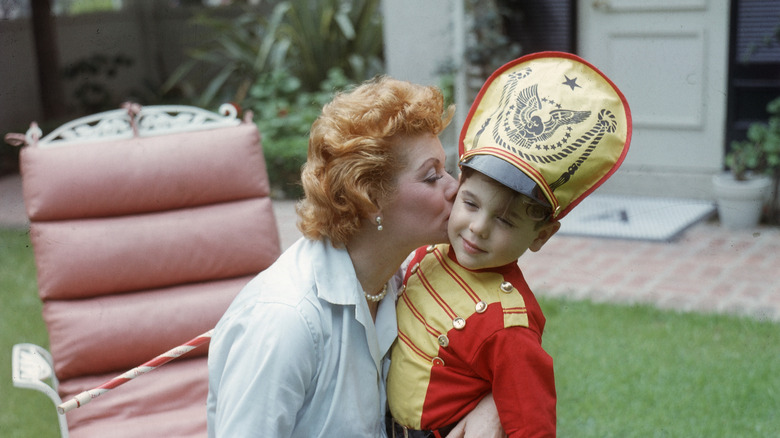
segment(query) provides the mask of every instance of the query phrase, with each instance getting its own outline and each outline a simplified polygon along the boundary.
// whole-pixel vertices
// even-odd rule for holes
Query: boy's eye
[[[515,224],[511,221],[507,219],[502,217],[498,217],[497,219],[501,224],[510,228],[514,228],[515,226]]]
[[[476,210],[478,207],[476,203],[472,201],[468,200],[463,200],[463,204],[470,210]]]

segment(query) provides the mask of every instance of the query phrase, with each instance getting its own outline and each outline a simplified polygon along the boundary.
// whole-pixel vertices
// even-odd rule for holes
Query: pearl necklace
[[[375,295],[371,295],[364,291],[365,298],[369,301],[372,302],[378,302],[380,301],[386,296],[387,292],[387,284],[386,282],[381,292]]]

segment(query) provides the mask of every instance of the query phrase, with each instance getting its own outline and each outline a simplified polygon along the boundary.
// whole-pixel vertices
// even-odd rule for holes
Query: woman
[[[453,109],[444,110],[442,94],[436,89],[383,77],[363,84],[350,92],[335,96],[311,128],[308,159],[301,175],[305,196],[298,206],[299,226],[305,236],[284,252],[276,263],[252,280],[239,294],[217,326],[210,348],[208,414],[210,436],[337,437],[384,437],[386,354],[396,335],[395,305],[396,289],[391,279],[404,259],[419,245],[446,241],[448,218],[456,190],[456,182],[445,170],[445,154],[437,137],[451,120]]]

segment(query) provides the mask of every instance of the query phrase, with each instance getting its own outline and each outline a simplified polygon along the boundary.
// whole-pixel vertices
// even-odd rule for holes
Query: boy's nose
[[[483,239],[489,238],[489,225],[487,219],[480,215],[478,215],[472,219],[469,224],[469,230],[475,235]]]

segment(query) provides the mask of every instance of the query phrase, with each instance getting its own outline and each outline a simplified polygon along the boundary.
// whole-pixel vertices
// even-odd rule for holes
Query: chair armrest
[[[12,351],[12,375],[13,385],[17,387],[36,390],[44,393],[51,399],[55,407],[62,403],[61,398],[57,392],[57,388],[59,383],[53,370],[53,363],[51,355],[47,350],[37,345],[28,343],[14,345]],[[68,438],[68,428],[65,414],[57,414],[62,438]],[[46,378],[51,380],[51,386],[45,383]]]

